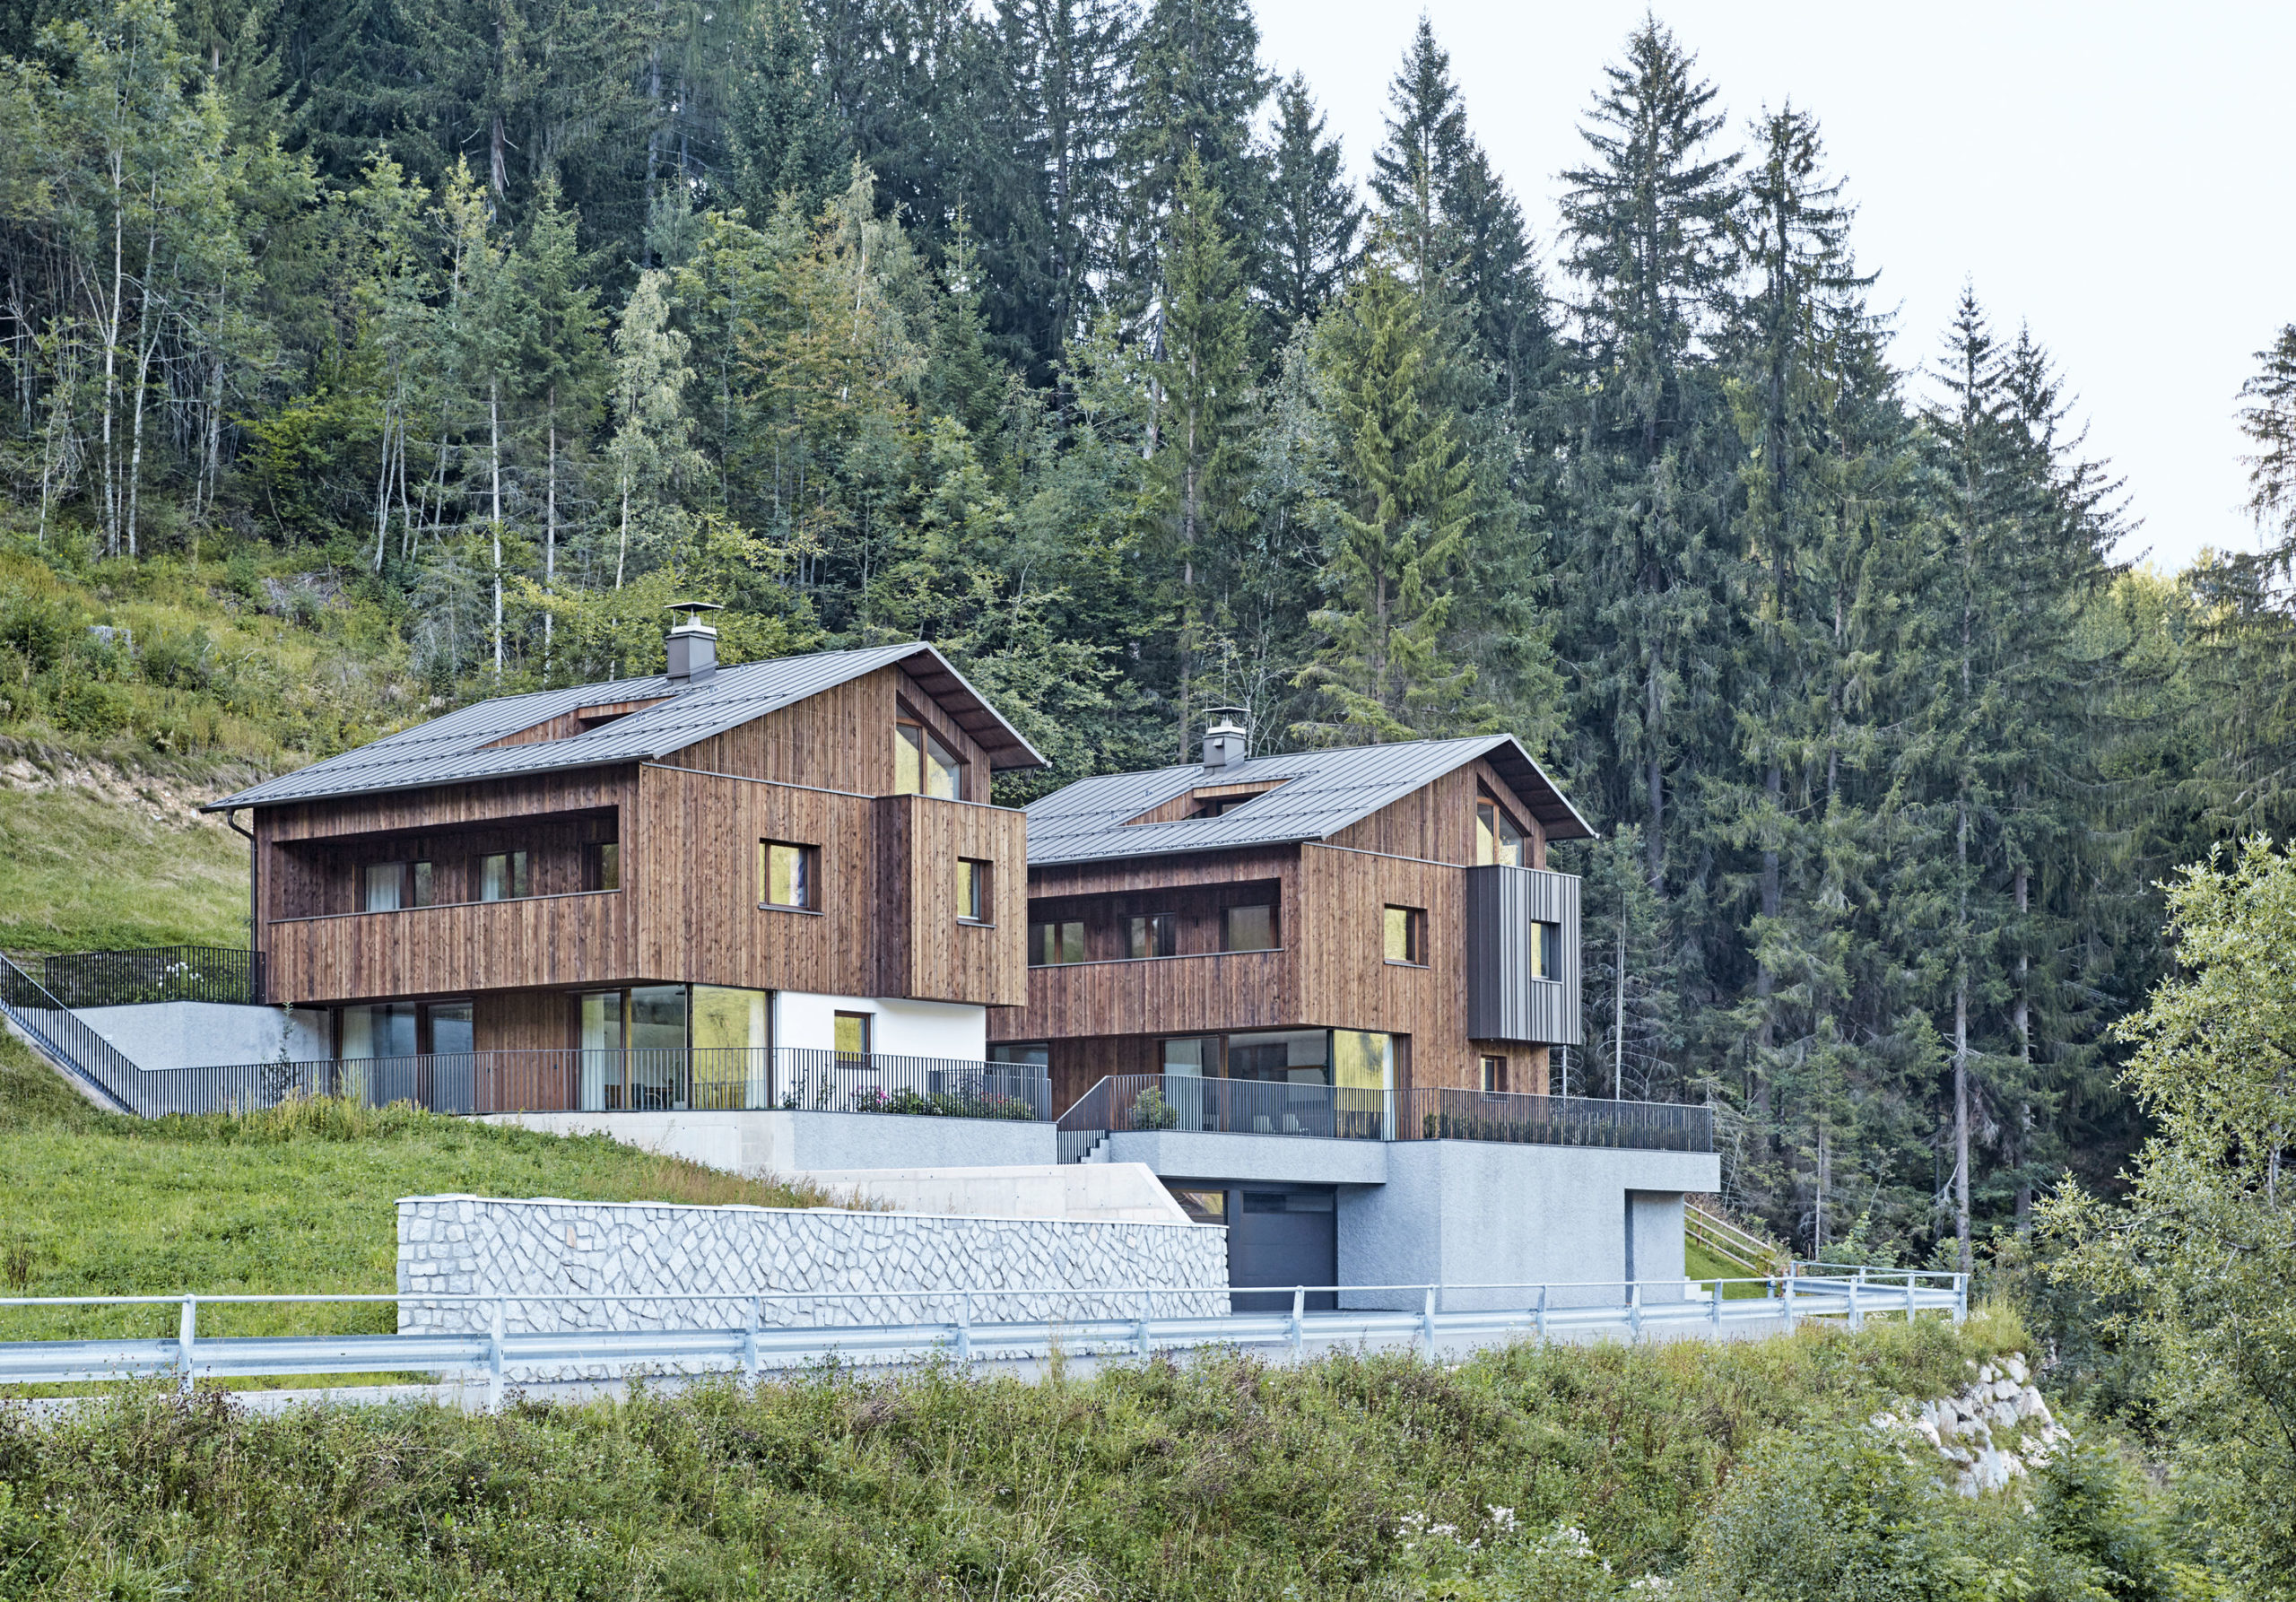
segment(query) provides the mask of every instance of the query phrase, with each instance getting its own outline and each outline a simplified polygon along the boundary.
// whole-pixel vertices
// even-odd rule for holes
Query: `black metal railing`
[[[1102,1078],[1057,1119],[1059,1160],[1078,1162],[1109,1134],[1139,1132],[1248,1134],[1352,1139],[1443,1140],[1712,1152],[1712,1114],[1710,1107],[1431,1089],[1385,1091],[1298,1083],[1127,1074]]]
[[[40,1049],[114,1110],[131,1113],[142,1110],[132,1096],[142,1073],[132,1061],[83,1022],[62,1002],[12,960],[0,954],[0,1011]]]
[[[73,1009],[181,1000],[262,1006],[264,990],[261,953],[247,950],[201,945],[172,945],[146,948],[53,954],[44,958],[40,983],[50,995]]]
[[[774,1050],[774,1105],[784,1110],[886,1113],[1039,1121],[1051,1119],[1049,1072],[1041,1065],[984,1062],[785,1048]]]

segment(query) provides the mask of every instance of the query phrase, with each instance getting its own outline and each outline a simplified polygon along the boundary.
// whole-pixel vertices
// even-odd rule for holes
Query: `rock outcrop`
[[[1994,1363],[1970,1365],[1976,1371],[1971,1383],[1957,1395],[1920,1403],[1917,1408],[1879,1414],[1872,1421],[1877,1428],[1918,1435],[1958,1470],[1958,1488],[1964,1496],[2004,1489],[2047,1462],[2072,1436],[2054,1419],[2021,1354],[2012,1354]]]

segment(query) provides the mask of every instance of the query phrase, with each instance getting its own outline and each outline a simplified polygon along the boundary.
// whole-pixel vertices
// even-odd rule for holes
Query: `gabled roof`
[[[1513,736],[1499,736],[1308,751],[1257,757],[1218,770],[1191,764],[1082,779],[1033,803],[1027,808],[1029,862],[1039,866],[1324,840],[1476,758],[1487,758],[1553,840],[1595,837],[1595,832]],[[1276,787],[1216,818],[1135,824],[1128,821],[1196,789],[1262,784]]]
[[[885,666],[902,665],[934,700],[988,753],[992,770],[1047,765],[1032,746],[930,645],[913,642],[854,650],[816,653],[720,668],[697,687],[658,675],[486,700],[206,805],[207,811],[386,792],[659,758]],[[565,738],[502,745],[494,743],[580,709],[659,699],[660,702]]]

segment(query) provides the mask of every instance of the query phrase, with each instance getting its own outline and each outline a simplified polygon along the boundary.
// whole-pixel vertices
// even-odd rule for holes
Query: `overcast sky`
[[[2180,568],[2204,546],[2253,550],[2235,398],[2259,351],[2296,312],[2296,221],[2292,221],[2290,62],[2296,61],[2296,4],[1931,0],[1923,5],[1805,0],[1681,0],[1656,8],[1718,91],[1734,144],[1760,109],[1791,99],[1820,119],[1831,163],[1860,212],[1853,239],[1864,268],[1880,270],[1876,306],[1896,309],[1900,364],[1928,364],[1963,282],[1971,282],[2004,336],[2023,320],[2056,357],[2091,449],[2123,475],[2137,531],[2120,554]],[[1521,199],[1552,280],[1558,172],[1583,158],[1577,126],[1602,74],[1645,10],[1639,0],[1574,0],[1559,5],[1434,0],[1426,6],[1464,93],[1472,128]],[[1268,67],[1305,71],[1360,182],[1380,136],[1387,83],[1416,23],[1417,5],[1344,0],[1256,0]]]

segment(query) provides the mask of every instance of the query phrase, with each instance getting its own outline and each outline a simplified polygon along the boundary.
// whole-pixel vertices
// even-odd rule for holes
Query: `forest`
[[[731,659],[917,637],[939,643],[1055,762],[999,797],[1017,804],[1085,773],[1181,761],[1212,707],[1242,708],[1258,751],[1502,731],[1522,738],[1602,832],[1555,863],[1587,878],[1588,1040],[1556,1062],[1557,1090],[1714,1103],[1726,1132],[1728,1202],[1813,1255],[1967,1266],[2019,1240],[2061,1175],[2108,1194],[2146,1132],[2113,1029],[2171,968],[2161,882],[2219,843],[2289,829],[2296,733],[2296,325],[2261,352],[2244,396],[2260,553],[2211,554],[2173,576],[2116,559],[2137,525],[2109,462],[2088,455],[2043,326],[1969,289],[1918,370],[1893,365],[1890,299],[1855,248],[1856,205],[1807,110],[1735,106],[1659,18],[1623,37],[1578,114],[1585,144],[1556,215],[1531,217],[1478,140],[1439,35],[1424,20],[1394,73],[1379,148],[1343,152],[1308,82],[1266,71],[1248,0],[724,0],[698,4],[545,0],[11,0],[0,4],[0,539],[14,558],[113,586],[204,562],[294,560],[385,617],[399,722],[485,695],[656,667],[668,600],[718,600]],[[100,724],[107,679],[204,675],[197,644],[69,648],[46,601],[0,584],[0,683],[17,716]]]

